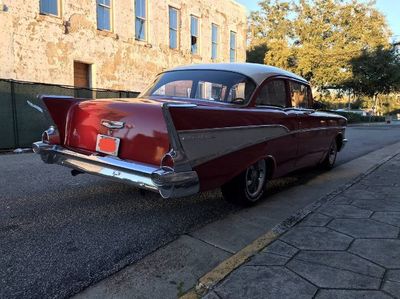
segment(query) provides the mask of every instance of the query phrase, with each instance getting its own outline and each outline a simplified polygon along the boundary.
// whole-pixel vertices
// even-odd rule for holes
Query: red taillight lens
[[[161,167],[168,167],[172,169],[174,168],[174,161],[172,157],[168,152],[163,158],[161,162]]]

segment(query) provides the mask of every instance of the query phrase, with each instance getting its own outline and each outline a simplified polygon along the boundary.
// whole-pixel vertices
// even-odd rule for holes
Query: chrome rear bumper
[[[34,152],[41,155],[42,160],[46,163],[51,164],[57,164],[68,167],[75,170],[125,182],[135,185],[137,187],[153,191],[158,191],[163,198],[176,198],[191,195],[199,192],[199,180],[196,171],[175,172],[172,168],[159,168],[151,165],[138,162],[126,161],[110,156],[85,155],[67,149],[57,145],[50,145],[43,142],[35,142],[32,147]]]

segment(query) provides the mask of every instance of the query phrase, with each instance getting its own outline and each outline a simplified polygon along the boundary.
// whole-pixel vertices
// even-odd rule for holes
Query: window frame
[[[113,0],[108,0],[110,1],[110,5],[108,6],[102,3],[100,3],[98,2],[102,0],[96,0],[96,17],[97,25],[96,23],[97,30],[108,32],[113,32]],[[98,15],[98,14],[97,10],[99,6],[103,8],[108,9],[109,13],[109,29],[101,28],[99,28]]]
[[[200,18],[197,16],[193,14],[191,14],[190,17],[190,44],[191,54],[194,55],[199,55],[200,53]],[[193,35],[192,32],[192,20],[195,19],[197,20],[197,35]],[[192,37],[195,36],[196,38],[196,46],[197,44],[196,52],[193,52],[192,46]]]
[[[147,0],[134,0],[134,10],[135,18],[134,27],[135,31],[134,36],[135,34],[135,40],[142,41],[147,41],[148,23],[148,14],[147,7],[148,5]],[[144,25],[144,38],[142,39],[137,36],[137,32],[136,23],[137,19],[142,20]],[[136,5],[137,1],[143,1],[144,5],[144,18],[143,16],[139,16],[137,13]]]
[[[211,60],[214,61],[218,59],[219,55],[219,48],[218,50],[219,42],[219,25],[215,23],[211,23]],[[213,38],[213,29],[216,28],[216,37],[214,42]],[[213,53],[214,47],[215,45],[215,57],[213,57]]]
[[[230,30],[230,34],[229,47],[230,48],[229,55],[230,62],[236,62],[237,60],[237,33],[235,32],[236,31]],[[234,48],[232,48],[232,33],[234,37]],[[234,52],[234,56],[232,60],[232,51]]]
[[[168,8],[168,13],[169,31],[168,29],[169,37],[169,48],[172,50],[179,50],[180,46],[179,32],[180,22],[180,10],[177,8],[173,6],[169,5]],[[171,25],[171,12],[173,9],[176,13],[176,28],[172,28]],[[172,47],[171,42],[171,31],[174,31],[176,34],[176,47]]]
[[[57,14],[49,13],[51,12],[46,12],[42,10],[42,2],[45,1],[52,1],[50,0],[39,0],[39,12],[41,15],[48,16],[57,17],[61,17],[61,0],[55,0],[56,2],[57,8]]]

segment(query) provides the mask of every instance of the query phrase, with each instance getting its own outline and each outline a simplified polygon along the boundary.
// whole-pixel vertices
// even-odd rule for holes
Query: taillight
[[[167,167],[171,169],[174,169],[174,160],[171,154],[170,153],[166,153],[168,154],[165,154],[161,161],[161,166],[162,168]]]

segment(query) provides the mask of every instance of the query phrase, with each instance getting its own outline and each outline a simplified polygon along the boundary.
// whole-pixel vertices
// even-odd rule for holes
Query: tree
[[[357,93],[371,97],[374,99],[374,109],[377,110],[377,106],[379,99],[379,95],[386,95],[391,93],[400,91],[400,54],[394,47],[386,48],[379,46],[374,51],[363,50],[360,56],[352,58],[350,61],[352,73],[353,74],[352,78],[346,81],[343,85]]]
[[[264,63],[264,59],[268,49],[266,44],[264,43],[260,43],[262,44],[254,45],[253,45],[247,49],[246,53],[247,57],[246,61],[248,62],[255,63],[263,64]]]
[[[263,0],[259,4],[261,8],[259,11],[252,12],[249,19],[250,27],[249,35],[250,43],[249,51],[252,56],[247,61],[262,63],[267,63],[270,61],[274,61],[274,65],[279,67],[288,68],[291,55],[289,44],[289,40],[292,36],[292,23],[289,17],[291,6],[290,2],[286,1]],[[257,55],[255,60],[253,54]],[[260,52],[265,49],[265,53]],[[264,53],[263,57],[260,56]]]
[[[329,86],[337,86],[352,77],[351,59],[360,55],[363,50],[375,49],[380,45],[388,47],[390,33],[384,17],[375,7],[374,2],[362,2],[354,0],[347,1],[337,0],[305,0],[291,1],[265,0],[260,2],[260,10],[251,14],[249,19],[250,25],[250,46],[262,44],[267,46],[264,62],[291,70],[303,76],[320,89]]]

